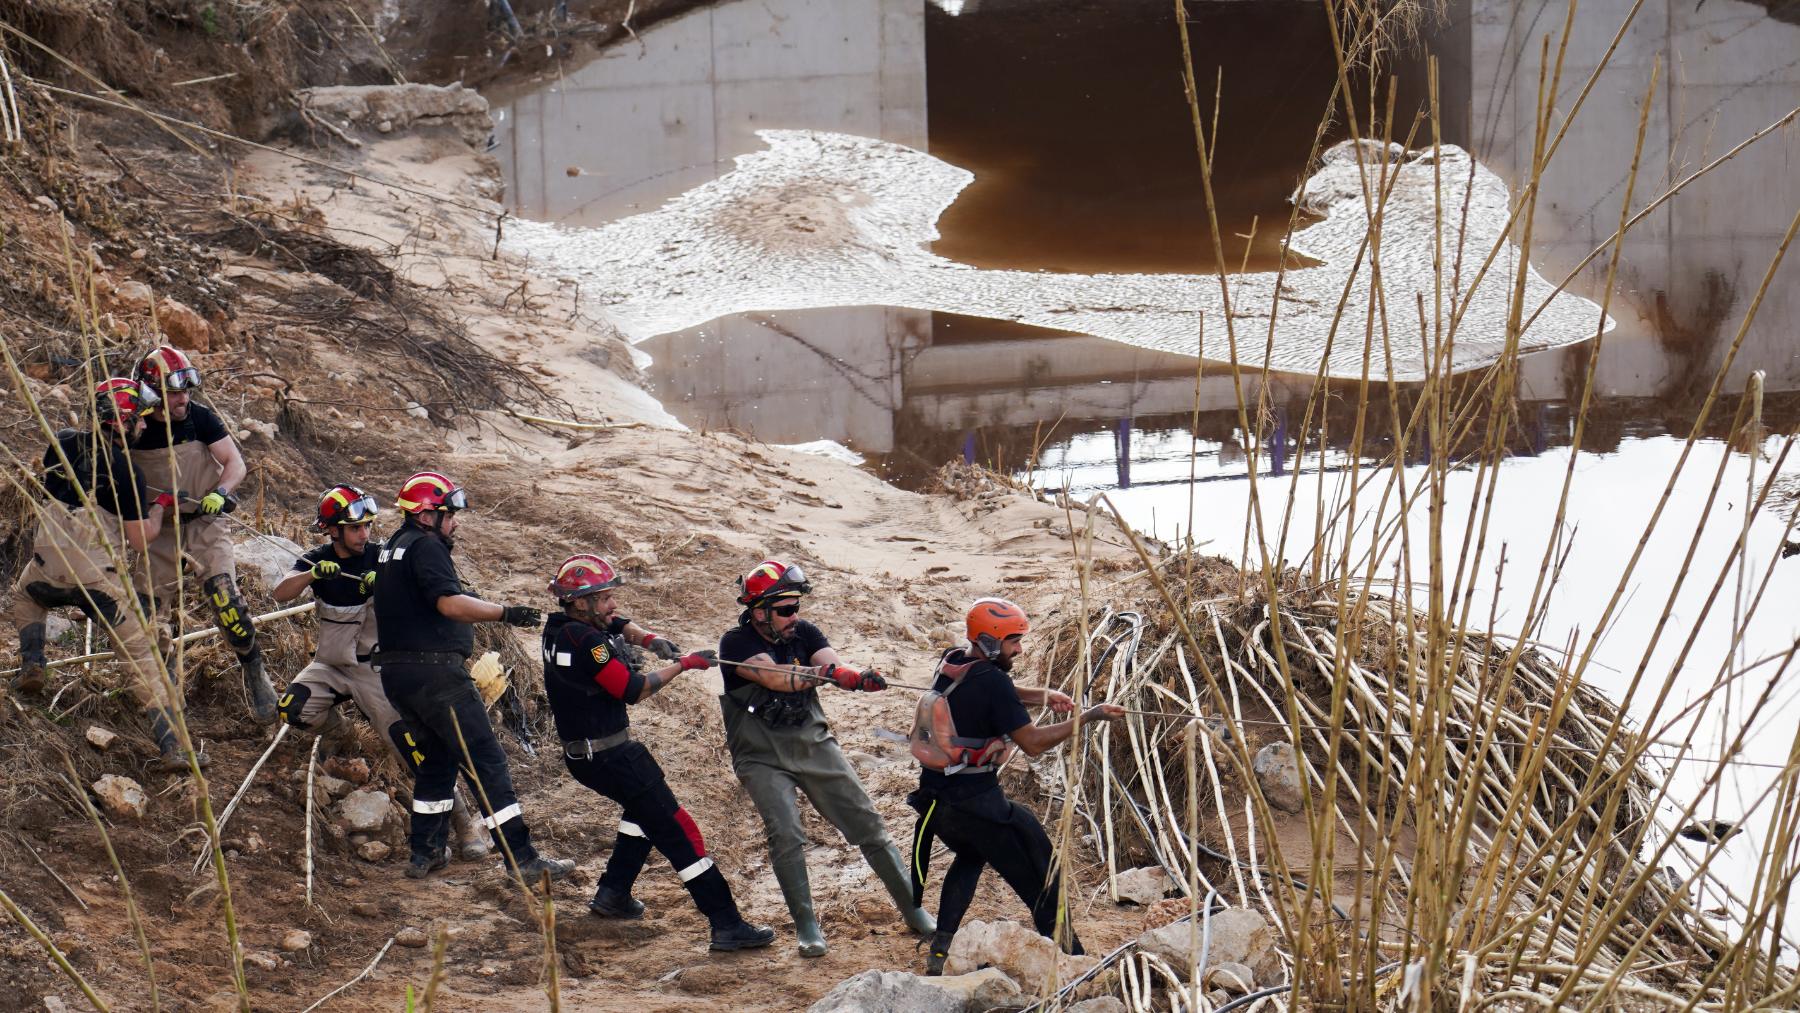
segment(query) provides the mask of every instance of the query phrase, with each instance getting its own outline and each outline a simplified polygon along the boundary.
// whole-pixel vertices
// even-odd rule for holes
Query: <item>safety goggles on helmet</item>
[[[317,527],[323,529],[335,526],[350,526],[372,523],[378,513],[378,507],[373,497],[355,486],[341,485],[331,489],[322,497],[318,511]]]
[[[466,492],[459,487],[449,492],[443,499],[441,509],[447,511],[454,512],[466,509],[469,504]]]
[[[201,374],[197,368],[191,366],[184,368],[178,369],[163,375],[157,382],[164,390],[171,392],[191,391],[201,387]]]
[[[741,593],[738,599],[740,604],[755,607],[777,598],[794,597],[809,593],[812,589],[799,565],[785,564],[775,560],[765,560],[744,577],[739,578]]]

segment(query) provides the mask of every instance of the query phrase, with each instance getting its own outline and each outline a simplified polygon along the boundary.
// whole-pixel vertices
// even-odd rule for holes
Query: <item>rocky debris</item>
[[[360,789],[349,794],[337,804],[335,823],[348,833],[376,834],[383,830],[391,818],[391,800],[386,792],[369,789]]]
[[[117,734],[97,724],[90,724],[86,730],[85,739],[91,746],[103,752],[108,750],[118,739]]]
[[[940,977],[922,977],[908,972],[871,970],[856,975],[842,982],[809,1009],[808,1013],[859,1013],[866,1010],[904,1011],[908,1013],[974,1013],[1003,1005],[1020,994],[1019,986],[1009,977],[994,967],[965,974]]]
[[[399,945],[411,948],[422,948],[427,945],[428,939],[424,931],[416,926],[408,926],[398,931],[395,935],[395,942]]]
[[[1159,867],[1143,867],[1116,874],[1112,880],[1113,890],[1120,901],[1147,907],[1162,899],[1174,883],[1167,871]]]
[[[1266,746],[1257,753],[1253,761],[1253,770],[1264,796],[1273,808],[1289,813],[1299,813],[1304,809],[1306,793],[1292,745],[1286,742],[1274,742]]]
[[[286,538],[271,535],[258,538],[246,536],[235,548],[235,557],[239,568],[254,567],[268,587],[276,585],[290,573],[295,559],[307,550]]]
[[[156,305],[155,318],[158,326],[169,343],[180,349],[198,352],[208,352],[211,346],[211,325],[196,311],[171,297],[166,296]]]
[[[321,773],[315,775],[314,783],[316,788],[323,791],[328,799],[335,801],[343,798],[353,790],[354,786],[351,782],[328,774]]]
[[[312,937],[310,933],[301,929],[292,929],[285,934],[280,941],[279,948],[285,952],[292,953],[307,949],[312,945]]]
[[[363,860],[373,863],[377,863],[384,860],[390,855],[392,850],[390,846],[384,842],[377,840],[369,840],[357,845],[357,853]]]
[[[273,972],[279,969],[282,962],[280,957],[270,951],[249,951],[244,954],[243,961],[246,966],[256,968],[266,972]]]
[[[1123,1001],[1113,996],[1100,996],[1081,1001],[1065,1008],[1066,1013],[1126,1013],[1127,1007]]]
[[[1244,964],[1233,962],[1222,962],[1214,965],[1206,970],[1202,984],[1204,988],[1211,990],[1215,989],[1236,995],[1246,994],[1256,987],[1255,976],[1251,969]]]
[[[147,810],[148,797],[139,783],[130,778],[108,773],[92,784],[92,789],[104,809],[113,816],[141,819]]]
[[[1058,980],[1065,982],[1091,969],[1097,962],[1095,957],[1062,955],[1053,941],[1032,929],[1011,921],[987,922],[976,920],[964,924],[954,938],[945,968],[947,974],[965,974],[983,967],[998,968],[1027,990],[1032,990],[1049,980],[1054,972]]]
[[[367,784],[371,776],[368,760],[361,757],[334,756],[327,759],[322,766],[326,773],[356,785]]]
[[[297,93],[306,113],[338,127],[373,130],[385,134],[398,130],[448,127],[469,146],[484,147],[493,128],[487,100],[476,91],[454,84],[446,86],[403,84],[378,86],[335,86],[300,89]]]
[[[1240,965],[1253,979],[1258,976],[1271,981],[1279,971],[1274,931],[1260,913],[1249,909],[1233,907],[1211,914],[1205,965],[1194,970],[1204,975],[1231,965]],[[1201,924],[1183,921],[1148,930],[1139,937],[1138,946],[1184,972],[1199,955],[1197,951],[1202,935]]]
[[[146,314],[154,303],[154,295],[149,286],[142,282],[133,280],[120,283],[113,288],[111,295],[113,307],[125,315]]]
[[[1172,923],[1188,916],[1192,913],[1192,904],[1187,897],[1162,898],[1149,905],[1145,912],[1142,924],[1145,931]]]
[[[59,997],[50,995],[42,996],[42,1004],[47,1013],[70,1013],[70,1007]]]

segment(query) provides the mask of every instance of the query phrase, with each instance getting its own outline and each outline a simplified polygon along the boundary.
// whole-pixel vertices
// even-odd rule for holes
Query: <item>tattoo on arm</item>
[[[651,672],[644,676],[642,687],[635,702],[641,702],[649,698],[662,688],[667,685],[670,680],[663,677],[662,672]]]

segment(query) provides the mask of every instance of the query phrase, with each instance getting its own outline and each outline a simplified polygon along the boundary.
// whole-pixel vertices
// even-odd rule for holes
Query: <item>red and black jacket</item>
[[[564,741],[601,738],[625,730],[629,724],[627,706],[639,698],[645,681],[628,660],[623,632],[629,620],[615,616],[604,632],[560,612],[549,615],[542,636],[545,688],[559,736]]]

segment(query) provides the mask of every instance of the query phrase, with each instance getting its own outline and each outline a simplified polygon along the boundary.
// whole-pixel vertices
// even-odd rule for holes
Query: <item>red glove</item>
[[[162,507],[167,512],[174,509],[176,501],[173,495],[169,493],[162,493],[155,498],[154,505]]]
[[[883,691],[889,687],[885,679],[875,668],[859,672],[859,690],[867,692]]]
[[[716,662],[716,652],[711,650],[690,653],[681,657],[678,662],[682,671],[703,670],[713,666]]]
[[[834,663],[829,663],[818,668],[818,674],[823,678],[834,683],[841,689],[848,691],[854,691],[860,688],[861,677],[859,672],[847,666]]]

